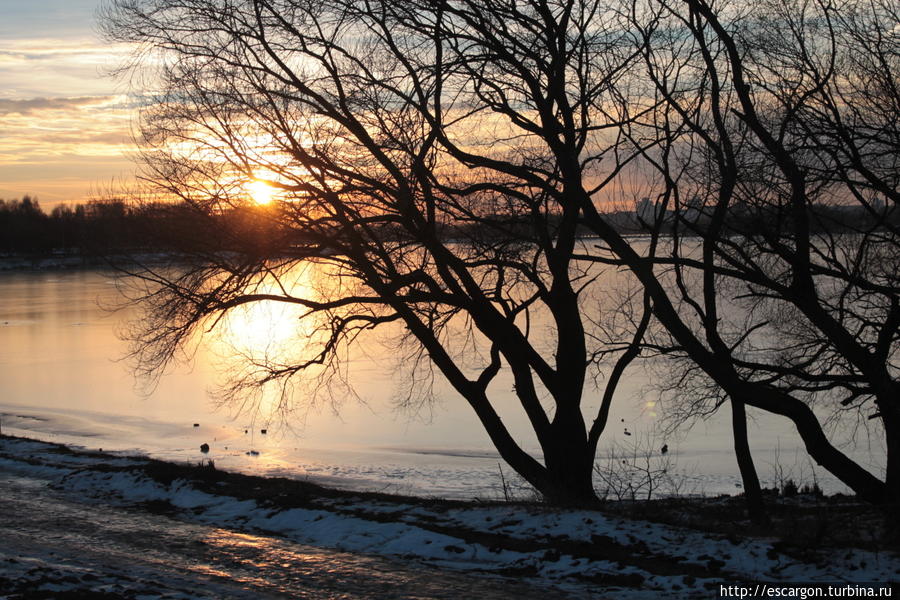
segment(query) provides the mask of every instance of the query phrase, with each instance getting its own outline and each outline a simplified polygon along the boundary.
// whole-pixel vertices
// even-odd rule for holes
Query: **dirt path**
[[[164,515],[102,505],[84,504],[48,487],[45,481],[0,472],[0,592],[10,599],[27,598],[208,598],[261,599],[272,598],[363,599],[398,598],[421,599],[479,598],[486,600],[509,598],[525,600],[549,597],[547,591],[507,580],[473,577],[418,565],[300,545],[279,539],[179,521]],[[552,598],[564,597],[554,589]]]

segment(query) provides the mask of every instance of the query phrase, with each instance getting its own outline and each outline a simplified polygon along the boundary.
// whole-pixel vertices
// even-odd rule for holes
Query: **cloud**
[[[37,112],[51,110],[55,111],[76,109],[86,106],[101,105],[112,101],[114,96],[83,96],[79,97],[61,98],[42,97],[26,99],[0,99],[0,116],[17,115],[32,115]]]
[[[95,12],[99,0],[42,0],[29,2],[0,0],[0,111],[0,197],[18,197],[27,192],[51,203],[84,199],[95,184],[131,173],[131,121],[134,99],[123,93],[124,83],[107,76],[130,56],[134,48],[127,45],[105,43],[95,35]]]
[[[120,43],[110,44],[101,44],[95,39],[65,40],[32,38],[32,39],[0,41],[0,62],[9,61],[71,61],[94,62],[111,58],[123,58],[133,51],[133,45]]]
[[[56,135],[44,136],[40,139],[45,143],[62,144],[76,143],[85,144],[91,144],[126,145],[131,146],[132,138],[130,131],[126,130],[111,132],[86,134],[83,132],[73,132]]]

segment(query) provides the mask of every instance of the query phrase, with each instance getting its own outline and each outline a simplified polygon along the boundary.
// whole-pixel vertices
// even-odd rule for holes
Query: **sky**
[[[128,57],[128,47],[107,44],[99,35],[94,17],[101,0],[0,0],[0,162],[0,199],[20,198],[26,194],[36,196],[45,210],[59,204],[82,202],[129,181],[134,173],[132,133],[133,113],[128,109],[127,84],[110,76],[109,71]]]

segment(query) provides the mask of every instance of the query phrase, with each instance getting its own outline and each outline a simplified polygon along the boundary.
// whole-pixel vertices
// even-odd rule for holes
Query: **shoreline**
[[[40,477],[52,488],[102,506],[124,506],[181,520],[270,536],[334,550],[399,558],[455,571],[523,578],[534,584],[555,587],[577,596],[599,588],[615,591],[617,597],[643,597],[664,592],[677,597],[709,597],[710,590],[726,581],[842,581],[871,582],[897,580],[900,569],[898,547],[885,541],[861,538],[874,532],[879,512],[845,497],[822,499],[815,506],[794,498],[777,512],[783,539],[742,522],[733,497],[619,504],[608,502],[595,508],[560,508],[530,503],[472,502],[409,497],[373,492],[342,491],[303,481],[230,473],[205,465],[179,465],[146,458],[76,450],[67,446],[0,435],[0,471]],[[793,519],[792,531],[818,536],[817,545],[785,528],[786,519]],[[857,541],[840,538],[841,530],[861,533]],[[809,525],[819,522],[821,532]],[[830,539],[824,526],[833,529]]]
[[[67,252],[55,253],[14,254],[0,255],[0,273],[72,271],[82,269],[113,268],[111,264],[166,264],[178,258],[178,253],[156,252],[144,252],[106,254],[98,253],[71,253]]]

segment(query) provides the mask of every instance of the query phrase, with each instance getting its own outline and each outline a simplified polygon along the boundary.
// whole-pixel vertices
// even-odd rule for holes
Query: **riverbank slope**
[[[426,569],[496,578],[515,578],[529,589],[550,589],[576,598],[711,597],[722,585],[745,581],[790,582],[890,582],[900,576],[900,557],[873,525],[868,540],[818,534],[804,521],[807,509],[794,511],[798,529],[817,535],[818,544],[794,535],[794,542],[742,526],[730,498],[695,500],[690,504],[673,502],[607,506],[601,510],[559,509],[536,504],[468,503],[339,491],[296,480],[263,478],[224,472],[209,466],[188,466],[106,453],[82,452],[59,445],[3,436],[0,440],[0,472],[9,483],[0,495],[8,505],[12,488],[39,497],[46,493],[88,506],[99,521],[105,515],[131,511],[142,524],[160,518],[194,527],[265,540],[246,545],[299,544],[326,552],[340,552],[363,558],[379,557],[415,571]],[[14,591],[45,585],[91,590],[92,581],[64,574],[62,582],[43,576],[31,582],[27,577],[44,572],[54,545],[51,538],[38,556],[28,556],[28,549],[5,543],[0,558],[0,582]],[[877,518],[875,513],[847,500],[810,514],[853,515],[859,524]],[[15,519],[5,519],[0,534],[6,540],[23,538]],[[705,529],[677,525],[680,518],[687,522],[700,511],[708,515]],[[241,577],[225,576],[219,582],[242,590]],[[299,552],[287,552],[283,569],[290,572]],[[79,569],[98,568],[102,574],[113,566],[86,562]],[[63,539],[71,525],[65,518],[56,524]],[[206,575],[196,574],[198,590],[205,589]],[[128,565],[131,550],[115,560]],[[180,543],[190,545],[193,534],[185,533]],[[324,594],[324,597],[381,597],[377,595],[345,596]],[[418,597],[441,597],[435,592]],[[516,595],[529,598],[528,590]]]

